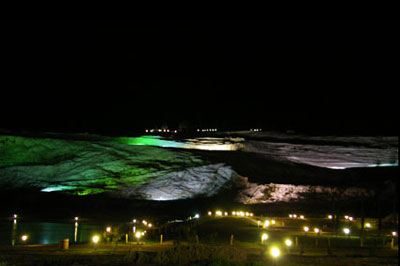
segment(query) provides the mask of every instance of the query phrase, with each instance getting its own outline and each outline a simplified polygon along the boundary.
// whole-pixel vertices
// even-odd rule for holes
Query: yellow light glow
[[[365,225],[367,228],[371,228],[371,224],[370,223],[366,223]]]
[[[253,217],[253,213],[250,213],[250,216]]]
[[[97,244],[99,240],[99,236],[96,235],[92,237],[92,242],[96,244]]]
[[[26,235],[22,235],[21,238],[22,241],[26,241],[28,238],[28,236]]]
[[[295,214],[293,214],[293,218],[297,218],[297,215]]]
[[[317,233],[321,232],[320,231],[320,229],[316,228],[314,228],[314,232]]]
[[[210,217],[212,214],[212,212],[209,211],[208,214]]]
[[[333,216],[332,215],[328,215],[328,219],[333,219]]]
[[[304,219],[304,215],[300,215],[300,219]]]
[[[232,215],[235,216],[236,214],[235,210],[234,212],[233,210]]]
[[[149,222],[148,227],[151,228],[152,226],[151,222],[150,224]]]
[[[288,215],[290,216],[288,217],[293,218],[293,215],[291,214]]]
[[[303,229],[306,233],[307,232],[309,231],[309,227],[305,226],[304,225]]]
[[[245,216],[245,213],[241,211],[240,214],[240,216]]]
[[[140,232],[136,232],[135,235],[136,239],[137,237],[139,240],[142,235],[142,233]]]
[[[77,221],[78,221],[79,217],[75,217],[74,220]]]
[[[347,214],[346,216],[344,216],[346,220],[350,218],[349,217]]]
[[[144,220],[141,222],[145,225],[147,225],[147,221],[145,220]]]
[[[289,239],[288,238],[285,242],[285,245],[289,247],[292,245],[292,241]]]
[[[264,235],[263,233],[261,238],[263,242],[264,241],[268,239],[268,235],[264,233]]]
[[[249,212],[246,212],[246,216],[249,216]]]
[[[275,220],[271,220],[271,224],[275,225],[276,221],[275,223]]]
[[[267,219],[264,224],[265,227],[269,227],[270,223],[269,219],[268,221]]]
[[[216,212],[216,216],[222,216],[222,211],[216,211],[215,214]]]
[[[277,248],[275,247],[271,249],[271,255],[275,258],[279,257],[280,253],[280,250]]]
[[[111,231],[111,227],[106,227],[106,230],[109,234]]]
[[[346,228],[344,228],[343,231],[347,236],[350,232],[350,229]]]
[[[353,221],[353,217],[349,217],[349,220],[352,221]]]
[[[228,216],[228,213],[226,212],[223,213],[225,214],[223,215]]]
[[[393,231],[392,234],[392,236],[397,236],[397,232]]]

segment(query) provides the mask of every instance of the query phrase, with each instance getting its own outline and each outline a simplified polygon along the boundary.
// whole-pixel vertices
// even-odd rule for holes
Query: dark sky
[[[291,129],[310,132],[380,134],[391,134],[397,132],[395,128],[398,84],[399,44],[397,37],[399,21],[1,21],[1,99],[0,128],[43,131],[94,132],[109,134],[131,134],[146,127],[166,125],[173,127],[183,125],[237,129],[255,127],[283,130]]]

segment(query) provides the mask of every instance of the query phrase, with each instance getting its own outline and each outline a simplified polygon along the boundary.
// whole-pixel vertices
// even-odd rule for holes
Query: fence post
[[[163,234],[161,234],[160,237],[160,244],[164,243],[163,242]]]
[[[230,241],[230,245],[233,245],[234,236],[235,235],[231,234]]]

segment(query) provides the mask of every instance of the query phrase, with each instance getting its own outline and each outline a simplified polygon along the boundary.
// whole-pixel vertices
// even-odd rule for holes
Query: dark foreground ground
[[[398,250],[388,249],[375,250],[373,254],[370,249],[332,249],[329,256],[326,249],[306,248],[300,255],[300,249],[294,248],[288,252],[284,251],[278,259],[274,260],[269,254],[268,249],[261,247],[243,247],[224,245],[189,245],[182,242],[178,247],[170,243],[161,244],[119,244],[116,248],[111,244],[101,244],[94,249],[93,245],[72,245],[69,250],[60,250],[57,245],[47,245],[27,246],[11,248],[7,247],[0,247],[0,266],[13,265],[35,266],[48,265],[114,265],[118,266],[139,265],[261,265],[321,265],[328,266],[363,265],[367,266],[384,265],[398,265]]]

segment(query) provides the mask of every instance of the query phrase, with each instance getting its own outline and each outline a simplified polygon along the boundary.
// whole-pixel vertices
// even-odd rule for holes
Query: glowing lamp
[[[136,223],[136,219],[133,219],[133,223]]]
[[[328,215],[328,219],[333,219],[333,216],[332,215]]]
[[[300,215],[300,219],[304,219],[304,215]]]
[[[295,214],[293,214],[293,218],[297,218],[297,215]]]
[[[275,225],[276,221],[275,223],[275,220],[271,220],[271,224]]]
[[[279,257],[280,254],[280,250],[279,249],[275,247],[276,248],[272,248],[271,251],[271,255],[275,258]]]
[[[78,217],[74,217],[74,220],[77,221],[78,221],[79,218]]]
[[[285,242],[285,245],[289,247],[292,245],[292,241],[289,239],[288,238]]]
[[[320,231],[320,229],[318,228],[314,228],[314,232],[318,234]]]
[[[288,217],[293,218],[293,215],[291,214],[288,215],[290,216]]]
[[[261,239],[262,243],[266,240],[268,239],[268,235],[264,233],[263,235],[262,233]]]
[[[349,216],[347,215],[345,216],[344,216],[347,221],[349,218]]]
[[[92,242],[95,244],[97,244],[99,240],[99,236],[96,235],[92,237]]]
[[[371,228],[371,224],[370,223],[366,223],[365,225],[367,228]]]
[[[198,219],[199,217],[200,219],[200,215],[199,214],[195,214],[194,218]]]
[[[347,236],[350,232],[350,229],[348,228],[344,228],[343,231]]]
[[[111,227],[106,227],[106,232],[110,233],[111,231]]]
[[[352,221],[353,221],[353,217],[349,217],[349,220]]]
[[[212,214],[212,212],[209,211],[208,214],[210,217]]]
[[[140,238],[142,235],[142,233],[140,232],[136,232],[135,235],[136,238],[139,239],[140,239]]]
[[[151,222],[150,224],[149,222],[148,227],[151,228],[152,226]]]
[[[218,216],[222,216],[222,212],[220,211],[216,211],[216,215]]]
[[[393,231],[392,234],[392,236],[397,236],[397,232]]]
[[[265,227],[269,227],[270,223],[269,219],[268,221],[267,219],[264,224]]]
[[[28,236],[26,235],[22,235],[21,238],[21,240],[25,242],[28,238]]]
[[[249,216],[249,214],[250,213],[246,212],[246,216]]]
[[[223,215],[228,216],[228,213],[226,212],[223,213],[225,214]]]
[[[232,215],[235,216],[236,214],[235,210],[234,212],[233,210]]]
[[[306,233],[307,232],[309,231],[309,227],[305,226],[304,225],[303,229]]]
[[[17,218],[17,214],[13,214],[13,218],[16,219]]]

